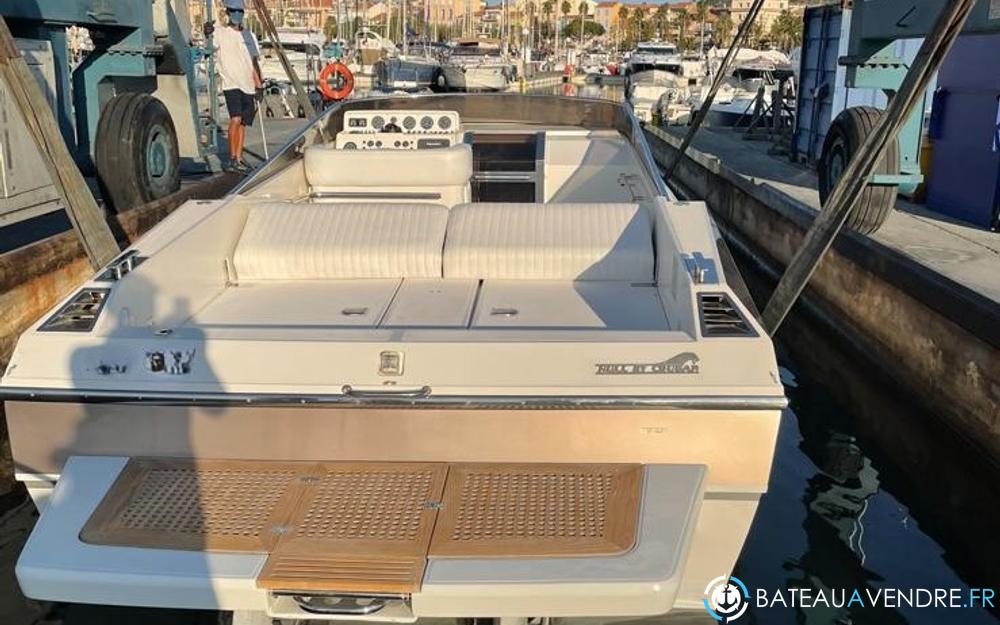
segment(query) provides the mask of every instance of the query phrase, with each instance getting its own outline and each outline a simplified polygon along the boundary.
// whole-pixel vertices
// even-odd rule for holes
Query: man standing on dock
[[[229,156],[228,170],[237,173],[247,173],[250,169],[242,159],[246,128],[253,125],[256,113],[255,96],[263,86],[256,59],[252,52],[259,49],[255,36],[243,27],[245,12],[243,0],[225,0],[224,4],[228,18],[228,25],[215,30],[215,47],[225,100],[230,119],[228,130]]]

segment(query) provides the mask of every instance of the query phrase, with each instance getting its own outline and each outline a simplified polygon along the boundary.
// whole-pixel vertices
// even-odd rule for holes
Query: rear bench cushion
[[[502,279],[547,279],[556,280],[654,282],[654,259],[650,221],[636,204],[543,204],[482,203],[457,205],[451,212],[444,255],[444,278]]]
[[[472,147],[463,143],[446,148],[411,150],[339,150],[330,145],[314,146],[305,150],[304,163],[307,182],[314,191],[328,191],[346,188],[441,187],[463,186],[469,184],[473,171]]]
[[[449,211],[443,206],[423,204],[312,204],[262,203],[250,206],[245,228],[235,249],[233,262],[238,278],[244,280],[419,278],[441,277],[442,251]]]

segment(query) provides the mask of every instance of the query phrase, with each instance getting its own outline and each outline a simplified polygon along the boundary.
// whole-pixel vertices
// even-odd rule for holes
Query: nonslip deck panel
[[[286,591],[378,593],[404,594],[419,591],[427,559],[423,556],[404,557],[348,556],[332,553],[301,554],[284,552],[280,550],[271,554],[257,580],[258,586],[269,590]]]
[[[452,464],[430,550],[431,556],[470,557],[509,557],[611,555],[624,552],[634,545],[641,479],[641,465],[582,465],[506,464]]]
[[[82,541],[95,544],[190,550],[203,550],[265,553],[274,545],[279,535],[275,530],[283,525],[301,493],[300,479],[314,464],[269,462],[132,458],[127,464],[79,535]]]
[[[381,462],[285,462],[132,458],[127,464],[81,532],[81,539],[92,544],[188,550],[247,552],[269,554],[256,583],[270,590],[326,592],[406,593],[419,590],[427,558],[483,558],[616,555],[629,550],[635,542],[642,474],[641,464],[413,463]]]

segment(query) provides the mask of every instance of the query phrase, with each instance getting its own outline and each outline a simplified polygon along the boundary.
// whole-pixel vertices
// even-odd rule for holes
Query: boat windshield
[[[636,51],[640,53],[657,54],[676,54],[677,50],[676,46],[669,44],[638,44]]]
[[[458,46],[452,49],[451,55],[456,56],[470,57],[473,56],[485,56],[498,57],[501,55],[501,51],[497,48],[485,48],[477,46]]]
[[[660,70],[683,76],[683,69],[681,65],[677,63],[644,63],[640,62],[632,64],[632,73],[636,73],[654,70]]]

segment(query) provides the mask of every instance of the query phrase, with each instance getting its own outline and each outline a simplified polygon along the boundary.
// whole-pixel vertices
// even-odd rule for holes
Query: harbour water
[[[997,561],[988,550],[977,554],[968,550],[977,521],[971,518],[967,527],[941,520],[960,514],[948,507],[963,505],[955,499],[963,470],[968,480],[976,480],[974,463],[963,457],[963,447],[934,425],[933,415],[927,415],[844,350],[803,316],[794,315],[778,337],[779,360],[790,407],[784,412],[770,484],[734,573],[756,594],[762,591],[772,598],[778,593],[790,604],[793,589],[809,589],[814,600],[820,591],[837,600],[856,589],[866,595],[888,589],[960,589],[967,597],[970,587],[997,587]],[[151,615],[150,611],[36,604],[19,594],[13,571],[16,558],[37,516],[31,503],[20,490],[0,500],[0,624],[13,625],[69,623],[138,624],[157,622],[182,624],[214,622],[211,614],[178,612]],[[974,607],[965,609],[841,607],[759,607],[752,600],[745,622],[769,624],[973,624],[1000,623],[997,613]],[[621,98],[621,88],[559,85],[553,92],[584,97]],[[948,466],[934,475],[914,470],[904,454],[941,454],[937,461]],[[768,287],[745,260],[741,264],[756,295],[765,295]],[[986,496],[976,515],[987,519],[992,504]]]

